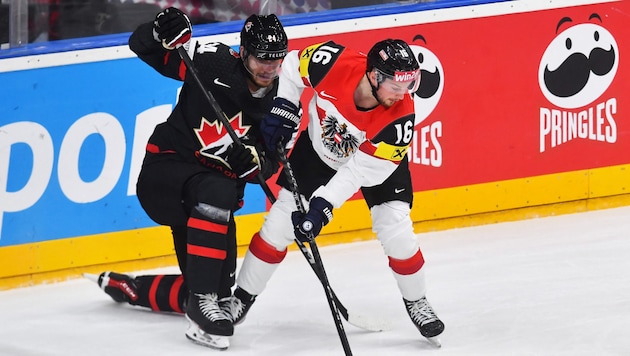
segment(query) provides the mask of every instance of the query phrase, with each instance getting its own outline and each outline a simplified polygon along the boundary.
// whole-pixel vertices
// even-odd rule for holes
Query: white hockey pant
[[[259,234],[254,235],[247,251],[237,278],[237,285],[252,295],[259,295],[265,288],[268,281],[286,255],[287,250],[287,246],[293,242],[295,237],[292,225],[291,217],[291,213],[297,209],[292,193],[285,189],[281,189],[276,202],[271,207],[266,217]]]
[[[389,264],[402,295],[406,300],[415,301],[426,295],[426,285],[423,267],[424,261],[410,216],[410,207],[407,202],[399,201],[392,201],[371,207],[372,229],[383,248],[385,254],[389,259]]]

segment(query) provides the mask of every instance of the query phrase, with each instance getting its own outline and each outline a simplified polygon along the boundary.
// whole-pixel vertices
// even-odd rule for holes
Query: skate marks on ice
[[[382,332],[368,332],[343,322],[354,355],[553,355],[624,355],[630,350],[630,341],[625,334],[630,318],[630,207],[429,233],[418,235],[426,261],[429,301],[447,327],[440,337],[442,347],[438,350],[419,334],[409,319],[378,241],[372,241],[320,248],[332,288],[350,311],[388,319],[392,328]],[[289,253],[272,278],[266,291],[257,300],[243,324],[236,326],[228,351],[220,352],[191,343],[184,335],[188,323],[182,315],[156,313],[115,303],[92,282],[86,279],[0,292],[0,355],[102,355],[121,354],[206,355],[210,354],[251,355],[344,355],[321,285],[299,251]],[[173,273],[175,268],[158,271]]]

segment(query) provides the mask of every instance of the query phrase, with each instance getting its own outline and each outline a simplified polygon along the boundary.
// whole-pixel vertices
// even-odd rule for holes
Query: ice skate
[[[239,287],[238,286],[231,297],[222,298],[219,302],[221,308],[230,318],[234,326],[243,322],[247,313],[255,301],[256,295],[251,295],[244,290]]]
[[[211,293],[207,294],[191,294],[189,297],[186,310],[186,317],[189,321],[189,325],[185,336],[192,341],[198,344],[215,349],[224,350],[229,347],[229,336],[233,335],[233,326],[230,317],[220,308],[217,294]]]
[[[120,303],[125,302],[129,303],[138,299],[138,295],[137,291],[138,289],[133,276],[107,271],[99,275],[84,273],[83,276],[97,283],[102,290],[107,294],[116,302]]]
[[[426,297],[423,297],[416,301],[409,301],[403,298],[406,309],[412,321],[422,335],[426,338],[436,347],[441,347],[440,340],[436,337],[444,331],[444,324],[436,315],[434,311],[426,299]]]

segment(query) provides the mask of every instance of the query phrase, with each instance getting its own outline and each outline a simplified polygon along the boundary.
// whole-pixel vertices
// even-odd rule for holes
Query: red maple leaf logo
[[[206,147],[224,145],[229,145],[232,141],[228,133],[227,129],[224,129],[224,126],[220,120],[216,120],[212,122],[208,121],[205,117],[202,117],[200,127],[194,130],[202,147]],[[238,137],[242,137],[247,134],[247,133],[251,127],[250,125],[243,125],[242,118],[242,112],[240,112],[228,120]]]

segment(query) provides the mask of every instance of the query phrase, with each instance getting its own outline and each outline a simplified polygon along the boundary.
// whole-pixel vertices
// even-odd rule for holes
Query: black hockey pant
[[[236,229],[232,213],[239,208],[244,187],[236,181],[212,174],[197,174],[185,184],[182,201],[189,216],[186,226],[171,226],[175,250],[182,275],[148,275],[136,277],[139,298],[133,304],[150,308],[156,311],[172,311],[182,313],[190,290],[194,293],[216,293],[221,297],[229,296],[235,281],[234,273],[236,268]]]

